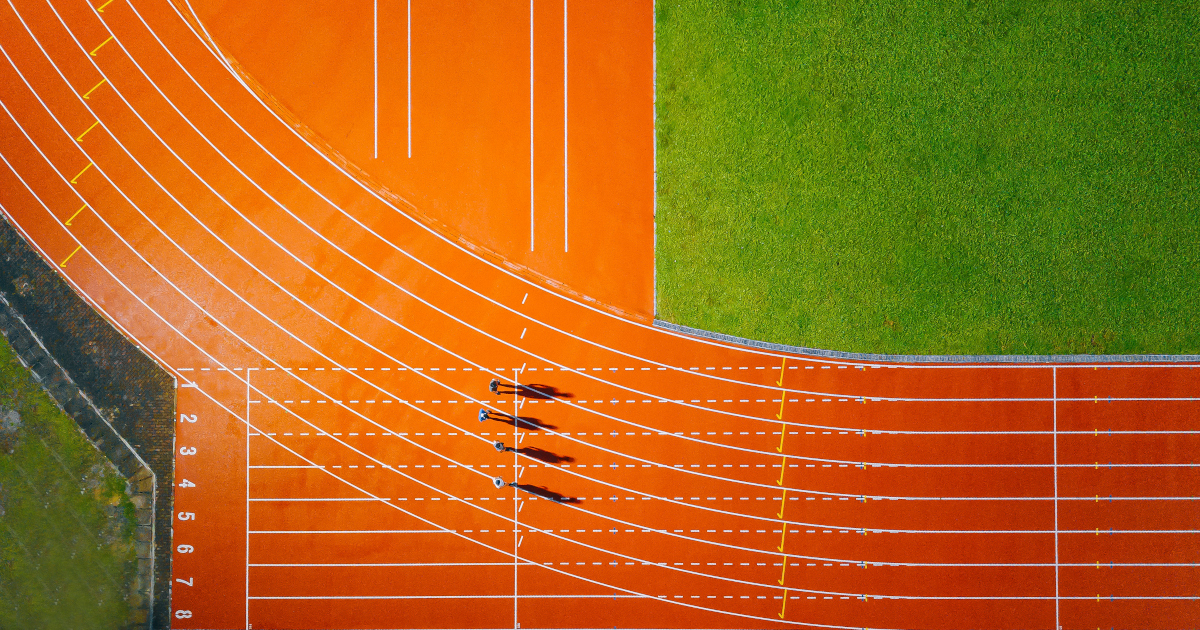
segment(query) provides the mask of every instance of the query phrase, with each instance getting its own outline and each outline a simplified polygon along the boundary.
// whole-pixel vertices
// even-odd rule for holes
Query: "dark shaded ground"
[[[151,467],[157,476],[154,628],[169,628],[169,618],[171,518],[173,499],[173,459],[175,384],[171,377],[97,313],[58,276],[53,267],[42,260],[7,222],[0,221],[0,291],[38,336],[49,352],[96,405],[109,416],[113,425]]]

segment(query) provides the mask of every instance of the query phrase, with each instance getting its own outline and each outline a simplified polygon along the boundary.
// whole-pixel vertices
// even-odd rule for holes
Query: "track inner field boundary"
[[[713,340],[757,349],[811,356],[861,361],[932,364],[937,363],[969,364],[974,363],[1058,364],[1129,363],[1147,364],[1160,363],[1200,363],[1200,355],[1131,354],[1105,355],[1074,354],[1068,355],[900,355],[850,352],[795,346],[755,340],[686,326],[669,322],[656,318],[653,322],[654,327]]]

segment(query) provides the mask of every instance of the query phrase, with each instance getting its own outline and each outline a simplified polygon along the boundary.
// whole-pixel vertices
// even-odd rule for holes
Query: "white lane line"
[[[534,179],[534,0],[530,0],[529,13],[529,133],[530,143],[529,147],[530,165],[530,251],[534,251],[534,212],[535,202]]]
[[[505,599],[515,597],[511,595],[431,595],[397,596],[378,595],[366,596],[261,596],[252,598],[258,600],[429,600],[462,599],[472,600],[479,599]],[[522,599],[657,599],[653,596],[642,594],[575,595],[545,594],[526,594],[518,597]],[[696,608],[714,612],[726,612],[713,609],[705,609],[697,606]],[[823,627],[842,628],[842,626],[825,626]],[[529,563],[536,566],[543,566],[536,563]],[[681,602],[672,602],[686,605]],[[746,616],[750,618],[759,618]]]
[[[1057,398],[1057,367],[1053,367],[1052,372],[1052,394],[1054,398],[1053,407],[1053,456],[1054,470],[1053,474],[1054,500],[1053,506],[1054,512],[1054,531],[1055,597],[1055,628],[1061,628],[1060,621],[1060,610],[1061,606],[1060,585],[1059,513],[1058,494],[1058,487],[1057,426],[1058,407]]]
[[[272,535],[291,534],[379,534],[383,533],[418,534],[435,533],[440,534],[452,532],[445,530],[440,529],[436,530],[252,530],[248,532],[251,534],[268,534]],[[325,468],[322,466],[311,466],[314,468]]]
[[[568,0],[563,0],[563,137],[564,211],[564,253],[569,252],[569,164],[568,141],[569,137],[568,128]]]
[[[254,368],[245,369],[246,377],[246,387],[245,391],[246,399],[246,404],[244,413],[246,429],[245,462],[247,468],[244,472],[246,497],[245,512],[245,526],[246,530],[245,543],[245,560],[246,564],[244,580],[245,593],[245,619],[246,627],[250,629],[249,614],[249,604],[250,594],[249,589],[250,559],[250,449],[251,422],[250,420],[251,372]]]
[[[439,563],[267,563],[250,565],[256,567],[448,567],[509,566],[513,563],[473,562],[443,562]],[[520,566],[540,566],[539,562],[520,562]]]
[[[393,500],[389,498],[352,497],[266,497],[262,498],[250,498],[249,501],[258,502],[345,502],[368,501],[387,502]]]
[[[257,596],[251,599],[262,600],[406,600],[449,599],[508,599],[510,595],[415,595],[411,596],[367,595],[362,596],[343,595],[339,596]],[[851,594],[839,596],[843,600],[852,599],[966,601],[1045,601],[1053,598],[1046,596],[899,596]],[[603,594],[581,595],[553,594],[529,594],[518,596],[522,599],[611,599],[648,598],[688,605],[674,600],[684,598],[699,599],[701,595],[682,595],[666,596]],[[1103,600],[1136,601],[1196,601],[1196,596],[1113,596]],[[849,630],[859,630],[861,626],[836,626],[783,620],[782,622],[824,628],[845,628]],[[1096,598],[1084,596],[1069,596],[1061,599],[1080,601],[1091,601]],[[706,610],[750,618],[768,620],[747,615],[711,609]],[[789,596],[789,600],[802,600],[802,596]],[[705,599],[717,599],[717,595],[706,595]],[[547,569],[546,564],[530,563]],[[775,595],[773,599],[780,600],[783,596]],[[831,600],[835,596],[825,596],[825,600]],[[734,596],[724,596],[726,600]],[[788,589],[796,592],[801,589]],[[817,599],[811,596],[806,599]],[[749,596],[740,596],[744,599]]]
[[[378,42],[378,0],[373,0],[373,13],[372,17],[373,25],[373,158],[378,159],[379,117],[379,81],[378,77],[379,71]]]
[[[407,98],[407,157],[412,159],[412,41],[411,0],[407,0],[406,5],[406,33],[407,39],[406,46],[407,64],[406,68]]]

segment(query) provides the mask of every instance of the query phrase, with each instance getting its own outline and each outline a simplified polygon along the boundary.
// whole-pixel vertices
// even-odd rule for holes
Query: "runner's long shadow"
[[[539,430],[556,430],[557,426],[546,423],[536,418],[528,417],[515,416],[491,410],[486,410],[485,419],[498,421],[516,427],[534,431]]]
[[[524,398],[543,400],[562,399],[570,399],[575,397],[572,393],[562,391],[553,385],[535,383],[515,385],[496,381],[494,387],[491,391],[500,395],[514,394]]]
[[[516,450],[519,453],[549,464],[557,464],[565,462],[570,463],[576,460],[570,456],[556,454],[537,447],[523,447]]]
[[[580,503],[580,499],[575,497],[566,497],[566,496],[548,489],[543,486],[537,486],[529,484],[519,484],[511,483],[507,485],[544,499],[561,503],[567,503],[576,504]]]

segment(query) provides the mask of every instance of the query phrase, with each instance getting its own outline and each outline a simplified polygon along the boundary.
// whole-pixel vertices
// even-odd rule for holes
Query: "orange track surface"
[[[0,156],[0,205],[12,222],[65,276],[84,296],[180,380],[176,510],[196,515],[174,527],[173,621],[176,628],[792,627],[883,628],[1181,628],[1200,618],[1200,513],[1196,508],[1200,376],[1193,365],[912,365],[823,360],[723,345],[652,328],[653,236],[652,8],[648,2],[569,7],[567,165],[563,161],[563,5],[533,2],[533,252],[529,251],[530,211],[529,4],[412,4],[413,158],[407,152],[406,3],[381,6],[381,151],[373,158],[372,4],[208,3],[114,0],[100,13],[82,0],[6,0],[0,4]],[[554,396],[492,395],[491,378],[556,387]],[[562,495],[563,503],[492,483],[493,476]],[[476,420],[481,405],[540,426]],[[570,193],[569,251],[564,251],[564,172]],[[224,66],[210,35],[246,74]],[[520,451],[497,453],[494,439]]]

